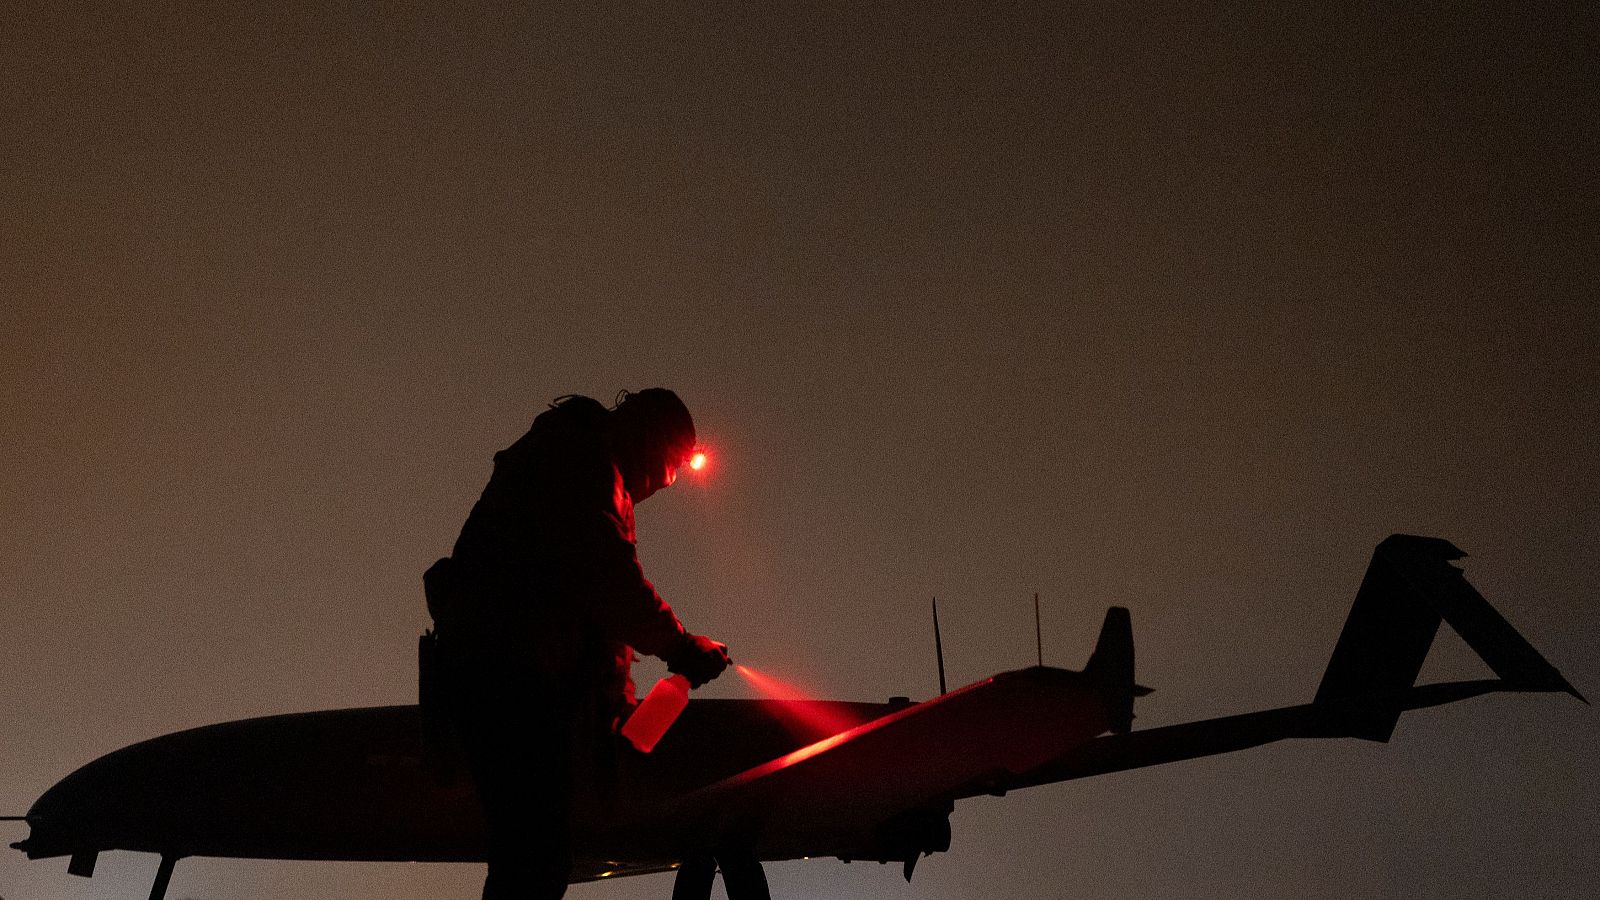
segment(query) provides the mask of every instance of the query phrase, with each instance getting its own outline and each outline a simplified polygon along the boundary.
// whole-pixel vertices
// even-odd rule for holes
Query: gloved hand
[[[690,681],[691,687],[697,688],[719,676],[731,664],[726,645],[701,635],[694,635],[685,633],[681,645],[664,658],[670,673],[683,675]]]

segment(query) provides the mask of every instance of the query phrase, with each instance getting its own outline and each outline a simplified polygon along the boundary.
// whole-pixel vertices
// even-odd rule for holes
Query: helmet
[[[637,392],[621,391],[613,412],[614,420],[629,434],[639,442],[638,451],[674,466],[687,461],[695,448],[697,440],[693,420],[687,408],[673,391],[658,387],[644,389]]]

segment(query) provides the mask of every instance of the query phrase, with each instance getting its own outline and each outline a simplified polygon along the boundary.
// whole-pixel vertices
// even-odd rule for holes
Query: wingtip
[[[1560,673],[1551,667],[1548,677],[1517,689],[1550,692],[1560,692],[1568,694],[1586,705],[1592,705],[1585,695],[1578,690]],[[1506,680],[1510,684],[1518,684],[1518,682]]]
[[[1552,666],[1550,670],[1553,683],[1549,689],[1559,690],[1570,695],[1586,705],[1592,705],[1582,693],[1576,689],[1569,680]]]

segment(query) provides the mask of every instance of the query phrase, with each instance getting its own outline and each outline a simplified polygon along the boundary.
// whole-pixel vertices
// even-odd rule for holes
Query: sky
[[[556,395],[667,385],[689,402],[714,464],[639,508],[643,565],[690,628],[727,641],[735,658],[842,700],[936,693],[928,600],[938,596],[952,685],[1033,662],[1032,593],[1041,594],[1045,662],[1080,668],[1109,604],[1133,610],[1144,728],[1310,700],[1374,544],[1392,532],[1440,535],[1467,549],[1466,575],[1580,690],[1597,695],[1600,357],[1596,70],[1600,15],[1594,5],[923,4],[304,4],[16,4],[0,35],[0,558],[0,814],[17,815],[73,768],[131,742],[210,722],[297,711],[413,702],[422,571],[448,548],[501,449]],[[817,860],[769,865],[775,896],[792,898],[1571,897],[1600,880],[1600,718],[1568,697],[1497,696],[1407,715],[1390,744],[1306,741],[964,802],[953,815],[954,845],[903,882],[896,866]],[[179,863],[171,898],[476,897],[482,867],[190,860]],[[0,885],[5,900],[144,897],[156,859],[108,853],[91,881],[5,850]],[[671,879],[652,877],[572,888],[575,900],[664,898]],[[1482,665],[1443,632],[1424,678],[1478,678]],[[752,696],[726,677],[702,696]]]

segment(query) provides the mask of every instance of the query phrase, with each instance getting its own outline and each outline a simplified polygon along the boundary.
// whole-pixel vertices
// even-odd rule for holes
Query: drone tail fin
[[[1315,697],[1318,704],[1364,695],[1400,696],[1415,683],[1441,623],[1448,623],[1499,677],[1505,689],[1524,691],[1561,691],[1588,702],[1469,582],[1451,562],[1467,555],[1446,540],[1408,535],[1395,535],[1378,544]],[[1399,703],[1378,705],[1364,712],[1356,736],[1385,743],[1390,737],[1403,709]]]
[[[1106,701],[1111,730],[1116,733],[1130,732],[1133,717],[1133,702],[1136,697],[1148,695],[1152,689],[1135,684],[1135,660],[1130,611],[1123,607],[1110,607],[1104,620],[1098,641],[1084,670],[1098,685]]]

